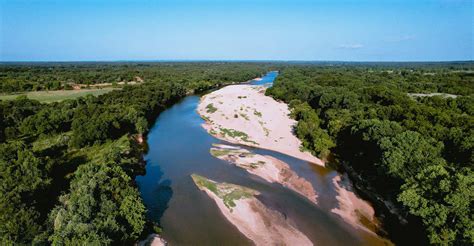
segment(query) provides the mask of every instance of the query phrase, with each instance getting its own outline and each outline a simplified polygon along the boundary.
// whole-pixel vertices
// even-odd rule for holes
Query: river
[[[297,174],[311,182],[318,194],[320,202],[317,206],[294,192],[278,184],[272,184],[248,173],[244,170],[212,156],[208,151],[214,143],[229,144],[208,134],[201,126],[204,122],[196,111],[200,96],[193,95],[187,97],[160,114],[147,137],[149,151],[145,156],[146,164],[146,175],[137,177],[137,182],[143,199],[148,210],[147,217],[160,224],[163,229],[162,237],[172,245],[249,245],[253,244],[225,219],[214,202],[194,185],[190,175],[196,173],[216,181],[243,185],[257,190],[261,193],[258,197],[265,205],[282,213],[296,225],[313,243],[321,245],[361,245],[374,244],[379,241],[369,234],[353,228],[345,223],[329,210],[335,206],[335,191],[331,180],[338,172],[306,162],[273,151],[251,148],[246,148],[256,153],[270,155],[288,163]],[[277,72],[271,72],[258,81],[251,81],[251,84],[270,84],[277,77]]]

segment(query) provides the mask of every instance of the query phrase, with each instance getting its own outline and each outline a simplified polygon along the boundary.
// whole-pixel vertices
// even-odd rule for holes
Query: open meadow
[[[89,95],[98,96],[121,88],[104,88],[100,89],[92,89],[70,90],[66,90],[44,91],[38,91],[22,93],[8,94],[0,94],[0,100],[13,100],[20,96],[27,96],[28,99],[35,100],[46,103],[57,102],[69,99],[73,99],[84,96]]]

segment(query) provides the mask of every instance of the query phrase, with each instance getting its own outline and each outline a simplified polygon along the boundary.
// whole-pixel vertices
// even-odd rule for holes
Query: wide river
[[[346,224],[329,210],[335,206],[335,192],[331,180],[337,173],[332,170],[318,166],[272,151],[248,148],[257,153],[270,155],[288,163],[297,174],[311,182],[318,194],[320,204],[317,206],[294,192],[278,184],[271,184],[256,176],[251,175],[242,169],[212,156],[209,151],[213,143],[226,143],[208,134],[201,126],[204,122],[196,111],[200,96],[188,96],[178,103],[161,113],[147,137],[149,150],[145,157],[146,163],[146,175],[136,177],[140,191],[148,210],[147,216],[159,224],[163,229],[162,237],[172,245],[248,245],[252,243],[237,230],[221,213],[214,201],[194,185],[190,175],[195,173],[220,182],[224,181],[249,187],[262,192],[258,197],[265,205],[281,212],[295,223],[298,228],[317,245],[367,245],[378,241],[368,235]],[[270,72],[260,81],[252,81],[251,84],[263,84],[272,83],[277,76],[277,72]]]

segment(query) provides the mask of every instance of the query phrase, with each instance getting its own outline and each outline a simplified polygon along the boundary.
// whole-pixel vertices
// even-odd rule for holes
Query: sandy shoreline
[[[281,213],[269,209],[262,204],[255,196],[258,192],[242,186],[224,183],[218,183],[200,176],[193,174],[192,176],[193,180],[199,189],[205,192],[209,197],[213,199],[224,216],[244,235],[251,240],[257,245],[313,245],[313,243],[301,232],[292,225],[284,217]],[[228,200],[230,196],[233,199],[231,203]]]
[[[305,197],[317,205],[317,195],[311,183],[305,179],[298,176],[289,166],[289,165],[271,156],[265,156],[256,154],[242,148],[224,145],[214,145],[214,147],[210,149],[211,154],[215,157],[229,162],[239,167],[244,169],[248,172],[257,176],[258,176],[271,183],[278,183],[296,192]]]
[[[311,183],[305,179],[300,177],[285,163],[273,157],[269,156],[258,155],[240,147],[216,144],[209,150],[214,157],[224,160],[245,170],[250,173],[260,177],[271,183],[278,183],[298,193],[317,205],[317,200],[318,196]],[[356,228],[360,229],[373,234],[379,225],[375,216],[375,212],[369,203],[358,197],[354,192],[352,186],[346,186],[349,184],[342,184],[341,175],[335,175],[331,181],[335,188],[337,207],[332,209],[331,212],[339,216],[342,220]]]
[[[137,243],[138,246],[164,246],[168,245],[166,241],[159,236],[161,235],[156,234],[152,233],[154,234],[151,234],[144,240]]]
[[[272,98],[264,95],[265,88],[261,86],[245,85],[231,85],[215,91],[202,97],[198,107],[198,112],[206,122],[203,126],[209,133],[221,139],[234,143],[266,149],[275,151],[316,164],[324,166],[323,162],[308,152],[304,152],[300,150],[301,142],[292,132],[294,126],[296,122],[288,116],[290,112],[287,105]]]
[[[367,201],[363,200],[356,195],[353,190],[352,186],[348,187],[344,187],[341,183],[341,176],[337,174],[332,180],[337,192],[336,198],[338,202],[339,208],[334,208],[330,211],[340,216],[343,220],[357,228],[361,229],[372,234],[377,234],[373,231],[378,228],[379,224],[375,216],[375,212],[371,205]],[[364,221],[365,223],[361,222]]]
[[[276,151],[315,164],[324,166],[324,162],[309,153],[300,150],[301,142],[293,133],[293,127],[296,122],[288,116],[290,112],[286,104],[264,95],[265,87],[250,85],[231,85],[215,91],[202,97],[197,110],[201,116],[206,122],[202,125],[211,135],[228,142]],[[257,155],[239,147],[226,147],[222,145],[211,148],[211,154],[218,158],[228,161],[269,182],[277,182],[290,189],[306,197],[317,205],[318,196],[313,186],[307,180],[296,175],[287,164],[270,156]],[[374,210],[368,202],[357,197],[351,186],[342,185],[342,177],[340,173],[331,180],[336,194],[334,198],[338,206],[329,210],[346,223],[357,229],[361,230],[383,240],[375,232],[379,226],[375,214]]]

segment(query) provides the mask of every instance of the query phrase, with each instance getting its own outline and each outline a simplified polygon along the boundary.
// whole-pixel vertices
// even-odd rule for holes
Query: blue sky
[[[82,61],[105,60],[214,60],[331,60],[354,61],[420,61],[473,60],[474,1],[468,0],[372,0],[321,1],[311,0],[134,0],[0,0],[0,61]]]

